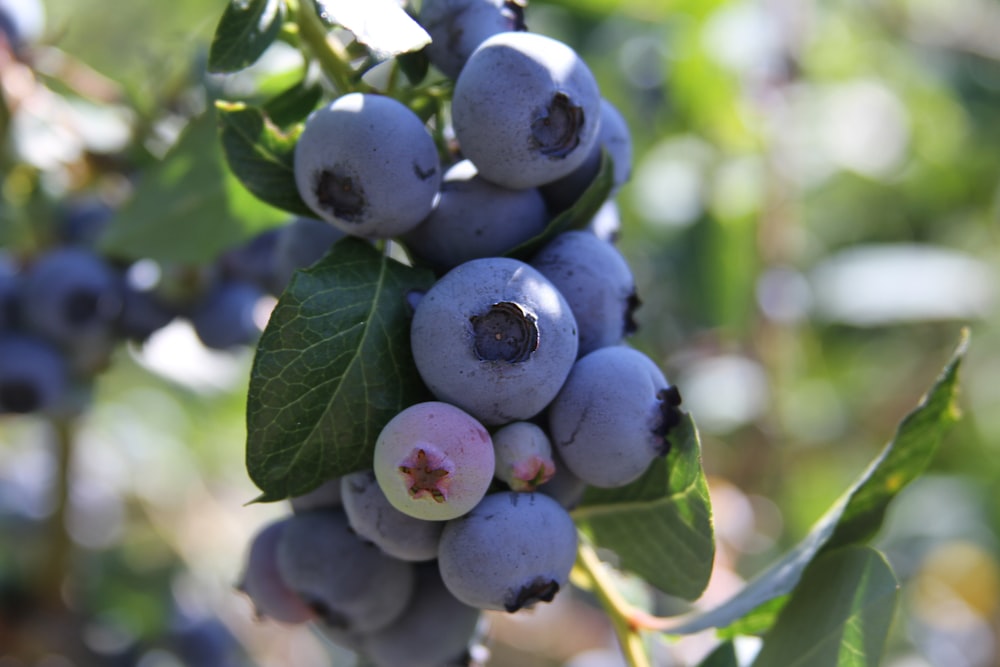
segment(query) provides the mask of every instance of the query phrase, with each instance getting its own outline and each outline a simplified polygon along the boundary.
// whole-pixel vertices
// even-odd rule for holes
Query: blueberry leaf
[[[922,474],[932,459],[947,428],[957,420],[958,411],[955,405],[959,369],[968,345],[968,333],[964,331],[959,345],[937,380],[920,402],[899,424],[894,437],[855,482],[818,521],[804,538],[783,557],[761,573],[730,599],[713,609],[681,619],[669,632],[678,634],[693,633],[712,627],[721,628],[720,635],[727,637],[752,629],[758,632],[765,632],[780,614],[788,595],[794,591],[804,571],[818,555],[828,550],[863,543],[871,538],[879,528],[889,503],[906,485]]]
[[[418,50],[430,43],[431,39],[425,30],[394,0],[366,0],[362,3],[355,0],[316,0],[317,13],[326,23],[339,25],[352,33],[358,42],[365,45],[377,59],[383,60],[400,54]]]
[[[299,82],[266,102],[263,106],[262,113],[276,127],[285,128],[304,121],[307,117],[319,104],[323,94],[322,88],[317,84],[308,84],[304,82]]]
[[[208,70],[214,73],[225,73],[238,71],[252,65],[274,41],[281,31],[284,18],[284,3],[280,0],[231,0],[228,5],[218,25],[209,51]]]
[[[703,592],[710,576],[715,550],[707,483],[701,465],[701,447],[695,424],[688,414],[671,432],[671,449],[666,457],[654,463],[643,477],[625,487],[614,489],[589,488],[580,506],[572,513],[577,524],[599,546],[617,552],[623,568],[640,576],[663,592],[686,599],[694,599]]]
[[[337,242],[327,256],[308,269],[295,274],[278,303],[259,342],[251,371],[247,408],[247,438],[246,463],[249,475],[262,491],[259,501],[273,501],[306,493],[324,481],[370,466],[376,437],[384,425],[403,408],[427,397],[410,354],[408,292],[430,288],[434,276],[381,255],[371,244],[351,237]]]
[[[506,256],[527,261],[550,240],[562,232],[586,227],[609,197],[614,183],[613,163],[606,150],[602,155],[599,171],[590,185],[574,204],[551,220],[541,233],[508,251]]]
[[[197,263],[211,261],[225,250],[268,228],[288,220],[288,214],[264,204],[246,191],[227,169],[218,142],[215,113],[207,113],[190,121],[178,140],[161,161],[146,168],[131,198],[113,218],[99,241],[100,249],[110,256],[128,259],[151,258],[159,260]]]
[[[241,103],[217,102],[220,120],[220,136],[224,154],[232,172],[248,191],[262,201],[293,214],[314,217],[315,213],[303,202],[296,186],[294,172],[294,149],[303,126],[299,125],[286,132],[277,127],[261,110]]]
[[[898,597],[898,583],[889,565],[881,553],[867,546],[854,545],[825,552],[810,563],[770,631],[765,635],[763,645],[751,667],[836,667],[843,665],[862,667],[877,667],[880,663]]]

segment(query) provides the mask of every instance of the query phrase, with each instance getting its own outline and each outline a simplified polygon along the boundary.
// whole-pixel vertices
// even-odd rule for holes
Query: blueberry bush
[[[142,72],[114,53],[88,51],[72,20],[100,2],[0,3],[3,174],[0,222],[0,450],[0,600],[0,662],[139,665],[357,665],[363,667],[493,665],[756,667],[990,664],[989,641],[968,639],[1000,615],[1000,562],[994,551],[986,494],[994,465],[969,463],[990,447],[988,356],[992,320],[991,230],[999,158],[983,148],[994,129],[998,53],[972,36],[931,30],[931,10],[785,3],[504,0],[234,0],[209,9],[192,2],[163,9],[146,43],[108,31],[122,53],[143,53]],[[34,502],[19,479],[35,439],[50,440]],[[959,422],[959,372],[970,374],[976,420]],[[894,59],[849,36],[865,29],[893,47]],[[933,36],[940,72],[914,66]],[[87,513],[88,493],[116,509]],[[109,22],[121,26],[143,12],[129,7]],[[938,450],[956,423],[963,443]],[[203,582],[227,580],[213,599]]]

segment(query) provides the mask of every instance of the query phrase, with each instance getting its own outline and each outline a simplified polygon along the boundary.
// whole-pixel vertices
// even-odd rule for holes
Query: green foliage
[[[218,102],[218,106],[221,128],[221,143],[230,169],[248,191],[261,200],[291,213],[308,216],[314,215],[301,199],[295,181],[293,166],[295,145],[302,128],[298,126],[286,133],[281,131],[259,109],[241,104]]]
[[[722,635],[730,636],[751,631],[758,632],[768,627],[781,607],[780,599],[796,590],[803,573],[816,558],[827,550],[865,542],[880,528],[886,507],[904,486],[923,473],[939,445],[944,431],[956,418],[955,400],[959,368],[969,341],[964,335],[953,356],[935,383],[918,406],[902,420],[895,435],[879,456],[851,487],[817,523],[801,542],[724,604],[703,614],[695,616],[672,630],[678,633],[696,632],[711,627],[723,628],[737,624]]]
[[[253,64],[276,39],[282,28],[285,10],[285,4],[280,0],[251,0],[247,2],[231,0],[220,21],[210,48],[208,62],[208,71],[218,73],[239,71]]]
[[[152,257],[160,260],[198,263],[212,260],[225,250],[247,239],[257,232],[287,220],[288,214],[262,204],[245,190],[227,168],[219,147],[214,114],[206,113],[194,119],[187,125],[179,139],[163,159],[145,170],[131,198],[114,218],[100,242],[101,250],[112,256],[129,259]]]
[[[765,636],[763,647],[751,667],[877,667],[880,663],[894,613],[898,591],[897,581],[884,556],[872,548],[863,546],[850,546],[826,552],[810,564],[772,628]]]
[[[581,529],[599,546],[611,549],[620,557],[622,566],[640,576],[663,592],[685,599],[695,599],[703,592],[711,573],[715,549],[707,484],[701,466],[701,447],[694,421],[688,416],[670,433],[671,449],[665,458],[653,464],[644,476],[627,486],[615,489],[589,488],[580,506],[571,513]]]
[[[262,336],[252,368],[247,405],[247,470],[263,493],[258,500],[273,501],[305,493],[326,480],[370,466],[377,433],[396,413],[426,396],[410,353],[408,293],[430,287],[433,275],[410,268],[384,256],[364,241],[344,238],[322,261],[295,276],[281,297]]]

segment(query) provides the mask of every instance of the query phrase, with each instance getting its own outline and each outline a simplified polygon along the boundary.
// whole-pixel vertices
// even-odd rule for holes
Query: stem
[[[298,0],[297,6],[296,19],[301,37],[308,49],[317,60],[321,68],[340,95],[352,90],[352,80],[353,74],[347,54],[339,44],[329,38],[329,31],[317,14],[312,0]]]
[[[652,667],[640,634],[641,626],[635,622],[636,611],[622,596],[606,573],[605,568],[592,546],[581,537],[577,558],[577,564],[589,578],[592,584],[592,590],[609,616],[627,663],[631,667]]]
[[[62,585],[69,570],[72,548],[72,543],[66,527],[71,478],[71,460],[73,451],[74,431],[70,418],[60,417],[52,419],[51,424],[55,433],[55,448],[57,468],[55,482],[53,490],[55,505],[53,513],[49,519],[48,532],[48,546],[39,574],[38,590],[46,605],[53,607],[62,606]]]

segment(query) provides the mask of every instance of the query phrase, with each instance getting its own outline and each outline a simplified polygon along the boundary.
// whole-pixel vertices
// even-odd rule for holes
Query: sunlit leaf
[[[631,484],[617,489],[588,489],[581,505],[571,513],[583,532],[588,533],[597,546],[612,550],[620,557],[621,567],[638,575],[668,594],[692,600],[703,592],[711,573],[715,550],[708,488],[701,465],[701,448],[696,428],[689,414],[670,435],[671,447],[667,457],[654,463],[645,475]]]
[[[208,71],[218,73],[236,72],[253,64],[275,40],[281,30],[284,17],[284,3],[280,0],[231,0],[228,5],[218,25],[209,52]]]
[[[408,292],[429,287],[434,276],[406,266],[379,253],[371,244],[350,237],[337,242],[329,254],[309,269],[296,273],[281,297],[260,340],[251,373],[247,406],[247,440],[246,461],[249,475],[262,491],[262,502],[304,494],[326,480],[370,466],[377,433],[400,410],[426,397],[410,352]]]

